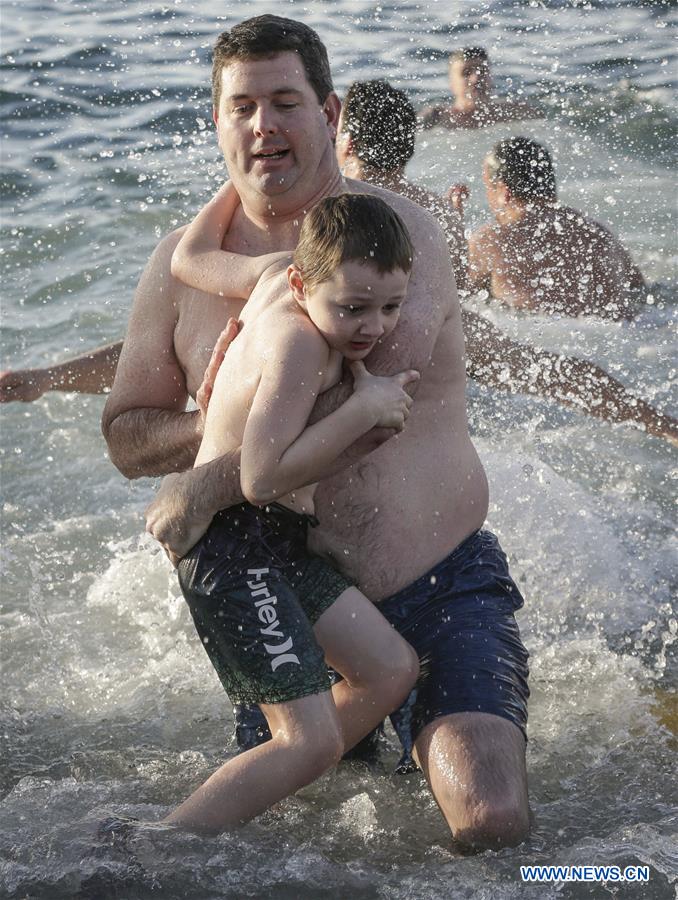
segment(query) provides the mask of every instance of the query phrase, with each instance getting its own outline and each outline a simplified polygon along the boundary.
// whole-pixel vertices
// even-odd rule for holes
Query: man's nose
[[[256,135],[261,137],[277,133],[278,129],[277,116],[273,110],[264,106],[259,106],[255,114],[253,125],[254,131]]]

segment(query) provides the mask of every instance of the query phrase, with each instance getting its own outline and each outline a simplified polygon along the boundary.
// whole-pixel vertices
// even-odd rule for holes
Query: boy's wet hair
[[[219,35],[213,50],[212,79],[212,96],[214,108],[218,109],[220,100],[223,68],[233,61],[267,59],[283,52],[296,52],[302,60],[308,80],[315,92],[319,102],[322,105],[333,90],[333,86],[326,48],[315,31],[303,23],[271,14],[266,14],[245,20]]]
[[[449,57],[450,64],[455,61],[473,61],[484,62],[485,64],[489,64],[489,57],[487,51],[481,47],[463,47],[452,52]]]
[[[350,261],[373,265],[382,273],[399,269],[408,273],[411,269],[414,250],[406,227],[396,212],[380,198],[363,194],[342,194],[336,197],[328,197],[318,202],[305,217],[293,259],[300,270],[306,287],[311,288],[330,278],[342,263]]]
[[[555,173],[550,153],[545,147],[530,139],[523,137],[512,137],[501,141],[496,144],[486,159],[486,163],[491,180],[503,182],[515,198],[523,201],[538,200],[552,202],[557,201]]]
[[[363,82],[355,82],[350,86],[342,106],[342,128],[351,139],[356,156],[363,162],[381,171],[388,171],[405,165],[413,155],[415,147],[416,117],[415,110],[404,92],[395,88],[383,79]]]

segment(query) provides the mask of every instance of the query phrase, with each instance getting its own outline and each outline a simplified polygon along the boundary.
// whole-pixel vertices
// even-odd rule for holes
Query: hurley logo
[[[277,603],[277,597],[270,594],[265,582],[261,578],[269,573],[269,569],[263,569],[247,570],[247,575],[254,576],[255,580],[247,582],[254,604],[258,609],[258,616],[261,622],[268,627],[260,629],[262,635],[271,638],[280,638],[284,641],[278,645],[263,643],[267,653],[272,656],[271,667],[273,671],[285,663],[292,663],[301,665],[297,655],[289,652],[292,648],[293,642],[291,636],[284,640],[284,634],[279,630],[280,624],[275,607]],[[257,597],[263,597],[257,601]]]

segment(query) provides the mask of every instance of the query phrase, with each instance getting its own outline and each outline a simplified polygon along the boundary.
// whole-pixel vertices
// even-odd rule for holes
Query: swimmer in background
[[[678,422],[636,396],[600,367],[589,361],[561,355],[514,341],[485,318],[462,305],[462,318],[466,348],[467,375],[480,383],[506,391],[529,393],[549,399],[611,422],[628,422],[639,426],[649,433],[678,444]],[[462,221],[464,186],[458,184],[448,192],[457,211],[444,208],[449,205],[439,197],[406,180],[405,168],[414,151],[415,112],[406,95],[381,79],[351,84],[343,103],[336,144],[337,159],[346,176],[372,183],[403,195],[429,210],[437,218],[445,232],[461,295],[469,288]],[[471,244],[472,261],[478,266],[480,252],[476,244]],[[476,289],[474,268],[471,272],[471,288]]]
[[[469,280],[472,291],[487,289],[494,298],[515,309],[568,316],[590,315],[615,320],[632,318],[647,296],[647,286],[641,273],[624,247],[611,231],[579,210],[559,204],[557,197],[555,172],[549,151],[534,140],[523,137],[511,137],[498,142],[483,163],[483,181],[494,220],[469,234]],[[458,195],[452,198],[457,210],[463,202]]]
[[[453,104],[428,106],[421,114],[421,123],[425,129],[440,126],[450,129],[475,129],[515,120],[541,118],[544,114],[538,108],[526,102],[500,98],[491,93],[492,85],[488,52],[482,47],[464,47],[450,54],[448,68],[450,89],[453,96]]]

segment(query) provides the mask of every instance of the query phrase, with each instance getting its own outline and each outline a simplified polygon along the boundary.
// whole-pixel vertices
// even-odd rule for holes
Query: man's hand
[[[376,376],[369,373],[362,361],[355,361],[349,366],[353,375],[355,395],[359,395],[362,403],[374,410],[375,417],[374,426],[382,428],[393,428],[399,431],[403,429],[413,401],[404,389],[406,385],[418,380],[421,375],[413,369],[388,377]]]
[[[218,370],[231,343],[237,335],[240,327],[238,320],[230,317],[225,328],[219,335],[209,362],[204,374],[202,383],[196,394],[196,403],[200,411],[203,426]]]
[[[0,372],[0,402],[10,402],[14,401],[31,402],[41,397],[50,387],[48,374],[46,370],[36,369],[29,369],[25,370],[5,371]]]
[[[650,406],[643,403],[640,412],[640,420],[645,426],[647,433],[666,439],[671,444],[675,447],[678,447],[678,421],[672,417],[668,415],[660,413]]]
[[[159,490],[155,498],[145,511],[146,529],[163,547],[173,565],[177,566],[179,561],[197,542],[208,528],[213,516],[213,511],[200,510],[194,501],[191,488],[193,483],[187,476],[191,472],[171,474],[164,477]]]
[[[458,214],[463,217],[464,214],[465,204],[470,194],[469,188],[465,185],[460,183],[452,185],[445,194],[446,199],[447,199]]]

